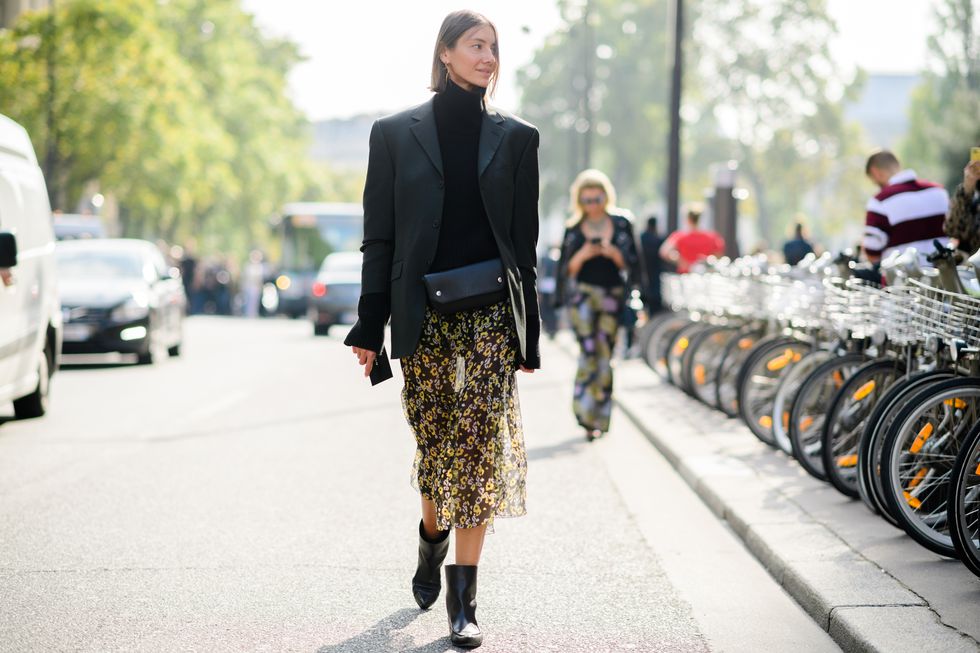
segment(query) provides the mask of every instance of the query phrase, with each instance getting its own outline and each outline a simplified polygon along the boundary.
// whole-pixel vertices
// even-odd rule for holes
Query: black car
[[[155,357],[165,350],[172,356],[179,356],[182,339],[182,322],[186,306],[186,296],[177,271],[168,267],[160,251],[151,242],[129,239],[96,239],[59,242],[56,249],[59,277],[59,290],[64,322],[63,354],[123,353],[136,354],[140,363],[152,363]]]

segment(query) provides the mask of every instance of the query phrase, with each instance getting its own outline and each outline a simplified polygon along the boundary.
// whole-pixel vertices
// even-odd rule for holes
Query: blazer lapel
[[[478,175],[482,176],[492,160],[503,139],[504,128],[500,125],[505,120],[496,110],[488,106],[484,114],[480,134],[478,158]]]
[[[422,104],[411,116],[415,122],[410,128],[413,134],[442,178],[443,169],[431,98],[429,101]]]

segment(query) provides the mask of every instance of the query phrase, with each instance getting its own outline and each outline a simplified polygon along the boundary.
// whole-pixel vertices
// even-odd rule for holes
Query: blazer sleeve
[[[525,147],[516,172],[515,189],[515,209],[513,213],[511,231],[516,260],[522,278],[522,289],[527,321],[525,366],[531,369],[540,368],[539,338],[540,334],[540,314],[536,286],[537,245],[539,230],[538,199],[539,195],[539,177],[538,156],[539,132],[533,129]]]
[[[345,345],[362,347],[377,352],[381,351],[384,335],[384,328],[390,316],[390,281],[394,236],[394,167],[380,121],[375,121],[370,134],[368,168],[363,198],[364,220],[364,236],[361,248],[363,255],[361,282],[361,296],[358,306],[358,320],[345,339]]]

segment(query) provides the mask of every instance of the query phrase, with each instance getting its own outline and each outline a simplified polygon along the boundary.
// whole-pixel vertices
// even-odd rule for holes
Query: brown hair
[[[881,150],[872,154],[867,160],[865,170],[866,175],[869,174],[872,167],[885,171],[891,170],[896,168],[900,168],[900,163],[896,156],[889,150]]]
[[[448,71],[440,56],[446,49],[454,49],[460,37],[466,32],[474,27],[487,25],[493,30],[495,40],[499,36],[494,24],[487,18],[481,14],[470,10],[459,10],[451,13],[446,16],[440,28],[434,48],[432,70],[429,89],[438,93],[446,90]],[[487,89],[487,94],[492,97],[496,87],[500,65],[499,49],[497,43],[493,43],[494,55],[497,63]]]

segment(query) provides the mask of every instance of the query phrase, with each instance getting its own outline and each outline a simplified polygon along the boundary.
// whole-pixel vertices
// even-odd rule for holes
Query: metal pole
[[[586,123],[586,129],[583,135],[583,169],[591,168],[592,138],[594,117],[591,102],[591,98],[594,81],[595,40],[591,20],[592,7],[590,0],[586,0],[583,13],[584,69],[585,88],[583,92],[582,107],[582,116]]]
[[[669,233],[678,230],[680,167],[680,114],[683,62],[682,58],[683,34],[683,0],[675,0],[674,5],[675,22],[674,29],[674,41],[673,64],[670,107],[670,130],[668,144],[668,153],[669,157],[668,168],[667,195],[667,228]]]

